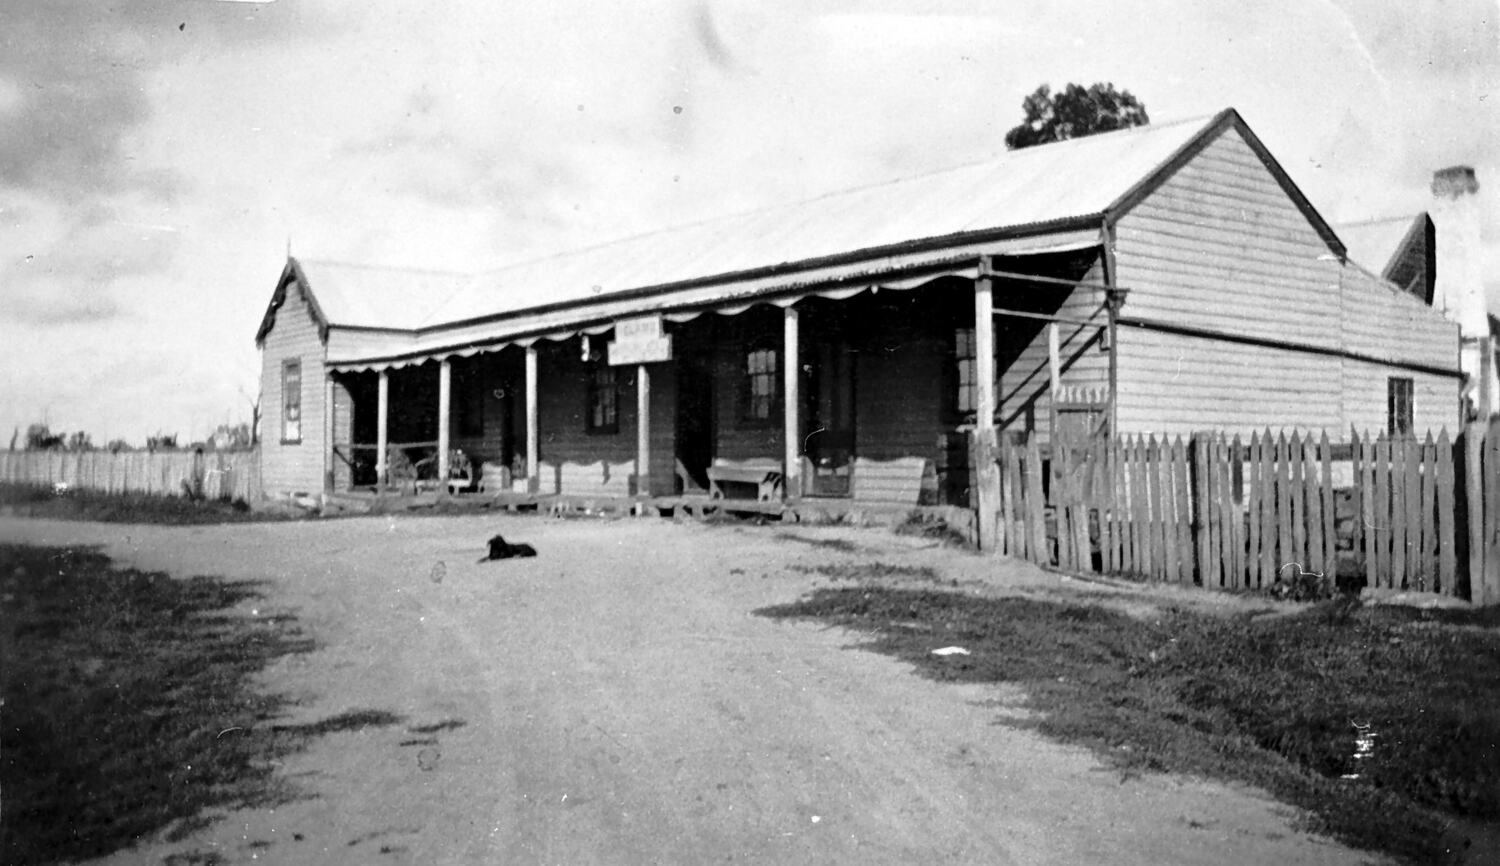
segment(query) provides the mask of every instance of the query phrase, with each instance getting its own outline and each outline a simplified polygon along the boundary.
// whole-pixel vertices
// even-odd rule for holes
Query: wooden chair
[[[482,494],[512,491],[511,482],[510,467],[504,464],[486,461],[481,464],[477,481],[477,491]]]
[[[403,448],[392,446],[388,449],[386,463],[386,487],[398,490],[410,488],[412,494],[416,493],[420,469],[425,460],[413,463]]]
[[[474,486],[473,467],[472,462],[461,449],[452,449],[449,458],[449,476],[447,480],[448,491],[451,495],[470,490]]]

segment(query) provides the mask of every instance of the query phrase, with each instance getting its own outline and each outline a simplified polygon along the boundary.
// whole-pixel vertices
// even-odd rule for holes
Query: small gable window
[[[285,360],[282,369],[282,434],[281,439],[283,444],[296,444],[301,442],[301,409],[302,401],[300,360]]]

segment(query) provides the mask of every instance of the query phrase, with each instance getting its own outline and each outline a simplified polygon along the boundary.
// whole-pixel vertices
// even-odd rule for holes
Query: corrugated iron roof
[[[983,162],[651,233],[482,273],[413,326],[431,328],[529,308],[588,301],[602,296],[804,263],[987,230],[1026,230],[1099,215],[1169,160],[1211,122],[1202,118],[1113,132],[1005,153]]]
[[[1403,216],[1335,225],[1334,230],[1347,246],[1350,258],[1376,274],[1382,274],[1397,256],[1412,230],[1415,222],[1426,214],[1415,214]]]
[[[439,305],[473,280],[472,274],[417,269],[384,267],[314,260],[297,257],[296,263],[311,288],[329,325],[349,327],[412,329],[432,314]]]

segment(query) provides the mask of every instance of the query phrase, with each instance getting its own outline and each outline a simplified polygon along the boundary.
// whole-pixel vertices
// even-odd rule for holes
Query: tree
[[[1062,92],[1054,95],[1045,83],[1023,100],[1024,122],[1006,132],[1005,143],[1009,149],[1019,149],[1035,145],[1081,137],[1096,133],[1146,125],[1150,122],[1144,105],[1127,90],[1117,91],[1112,83],[1094,83],[1087,88],[1070,82]]]
[[[91,435],[83,431],[76,431],[67,437],[67,449],[71,451],[84,451],[93,450],[94,446],[91,439]]]
[[[153,436],[148,436],[146,442],[146,447],[148,451],[153,452],[160,450],[176,450],[178,446],[177,441],[177,434],[164,434],[160,432]]]
[[[220,424],[209,437],[209,443],[215,451],[230,451],[249,450],[253,445],[251,423],[242,422],[236,425]]]
[[[50,450],[63,448],[65,444],[65,434],[53,434],[48,424],[44,423],[34,423],[29,425],[26,434],[26,450]]]

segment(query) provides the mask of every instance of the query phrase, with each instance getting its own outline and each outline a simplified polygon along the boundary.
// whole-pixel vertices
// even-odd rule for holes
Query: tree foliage
[[[1097,133],[1145,125],[1150,122],[1144,105],[1127,90],[1117,91],[1112,83],[1094,83],[1086,88],[1070,82],[1061,93],[1053,94],[1045,83],[1023,100],[1024,121],[1006,133],[1005,142],[1009,149],[1019,149],[1035,145],[1081,137]]]
[[[28,426],[25,437],[26,445],[26,450],[55,450],[64,448],[66,444],[65,434],[60,432],[54,434],[47,423],[34,423]]]
[[[158,432],[156,435],[147,437],[146,444],[147,451],[154,452],[160,450],[175,450],[178,448],[177,433],[167,434]]]

